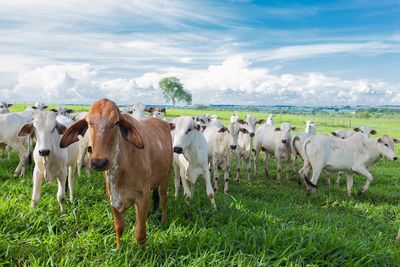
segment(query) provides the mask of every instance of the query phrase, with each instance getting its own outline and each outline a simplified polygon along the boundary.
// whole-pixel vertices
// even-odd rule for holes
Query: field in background
[[[206,196],[202,179],[197,185],[193,202],[189,206],[184,203],[182,193],[178,199],[174,199],[173,174],[170,181],[168,211],[168,221],[166,225],[160,225],[160,212],[150,212],[148,224],[148,241],[146,249],[139,248],[134,239],[134,213],[132,209],[126,213],[126,227],[121,250],[115,252],[115,238],[112,215],[105,196],[104,179],[101,174],[95,173],[91,176],[84,175],[76,180],[76,201],[67,205],[67,213],[59,217],[59,207],[56,198],[57,184],[43,183],[42,197],[36,209],[31,210],[29,206],[32,187],[32,166],[28,167],[25,178],[19,179],[11,176],[18,162],[17,156],[13,154],[12,160],[0,159],[0,228],[2,237],[0,241],[0,264],[23,265],[127,265],[222,265],[281,265],[310,263],[320,265],[398,265],[400,261],[400,247],[393,241],[400,226],[400,164],[382,159],[371,170],[374,180],[365,196],[349,198],[346,193],[345,179],[340,188],[327,186],[324,177],[320,178],[318,193],[308,197],[304,194],[304,187],[297,184],[292,170],[290,185],[275,183],[276,167],[272,159],[271,177],[264,177],[261,160],[258,165],[260,175],[254,178],[252,187],[248,184],[243,170],[241,183],[231,182],[229,195],[218,192],[216,198],[218,210],[213,210]],[[365,119],[345,117],[330,117],[316,114],[317,130],[328,133],[337,128],[349,128],[349,119],[353,128],[366,124],[372,126],[380,135],[385,134],[400,138],[400,124],[398,118]],[[232,112],[207,110],[167,110],[168,117],[209,113],[219,115],[223,122],[227,122]],[[312,117],[299,115],[278,114],[275,119],[276,123],[289,122],[303,131],[304,121]],[[354,193],[363,185],[365,178],[356,175]],[[258,118],[266,118],[269,114],[250,112]],[[24,107],[16,105],[13,110],[20,110]],[[88,107],[79,107],[79,111],[84,111]],[[234,174],[237,167],[231,166]],[[400,145],[395,148],[400,153]]]

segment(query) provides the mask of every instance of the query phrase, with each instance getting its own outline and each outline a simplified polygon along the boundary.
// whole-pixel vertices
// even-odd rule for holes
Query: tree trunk
[[[172,98],[172,100],[174,108],[175,108],[176,103],[176,99],[174,98]]]

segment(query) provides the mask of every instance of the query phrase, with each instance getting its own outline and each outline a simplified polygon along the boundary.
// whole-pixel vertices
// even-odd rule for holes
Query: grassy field
[[[242,183],[231,182],[229,195],[218,192],[216,199],[218,210],[213,210],[207,197],[202,180],[197,184],[193,202],[188,205],[184,203],[182,193],[178,199],[173,198],[173,176],[170,177],[168,212],[168,221],[166,225],[160,225],[160,212],[150,212],[147,225],[148,241],[145,249],[138,247],[134,237],[134,227],[135,219],[133,209],[127,211],[125,231],[121,250],[115,250],[115,237],[111,210],[105,196],[104,179],[101,174],[95,173],[89,177],[85,175],[76,179],[76,201],[67,205],[67,214],[60,216],[56,198],[57,184],[43,183],[42,196],[36,209],[29,208],[32,185],[32,166],[28,167],[25,178],[19,179],[12,176],[18,160],[14,153],[12,160],[0,159],[0,265],[120,266],[125,265],[155,266],[159,265],[208,266],[236,265],[241,266],[300,265],[373,266],[400,266],[400,247],[394,240],[400,225],[400,163],[380,160],[372,169],[374,180],[365,196],[348,198],[344,181],[340,188],[326,186],[324,179],[320,179],[318,192],[310,196],[305,195],[304,185],[299,186],[292,171],[290,185],[275,183],[276,168],[273,159],[270,178],[263,175],[254,178],[253,186],[249,186],[242,171]],[[352,127],[368,124],[381,134],[400,137],[400,124],[398,118],[361,120],[352,118]],[[348,118],[331,120],[316,116],[317,131],[328,132],[350,122]],[[294,115],[277,115],[276,124],[287,120],[302,131],[307,117]],[[201,114],[205,111],[183,110],[168,110],[168,116]],[[232,112],[224,111],[206,111],[218,114],[225,123]],[[354,190],[359,190],[366,178],[356,175]],[[267,114],[251,113],[258,118],[266,118]],[[20,110],[23,106],[15,106],[13,110]],[[259,173],[264,173],[259,162]],[[400,145],[395,148],[400,153]]]

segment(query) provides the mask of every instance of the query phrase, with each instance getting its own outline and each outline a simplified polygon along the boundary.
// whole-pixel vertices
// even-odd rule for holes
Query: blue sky
[[[188,90],[193,92],[193,103],[276,104],[315,105],[400,104],[400,1],[189,1],[121,1],[117,0],[77,1],[14,0],[0,2],[0,30],[2,38],[0,45],[0,97],[12,102],[89,103],[100,97],[108,97],[122,104],[139,102],[150,103],[164,103],[157,82],[165,76],[173,75],[180,78]]]

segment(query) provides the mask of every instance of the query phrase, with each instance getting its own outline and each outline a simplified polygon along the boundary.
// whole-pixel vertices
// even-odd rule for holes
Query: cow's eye
[[[186,133],[187,134],[193,129],[189,128]]]
[[[118,126],[119,125],[119,121],[116,121],[114,124],[114,126]]]
[[[385,146],[388,147],[389,147],[389,145],[385,143]]]

